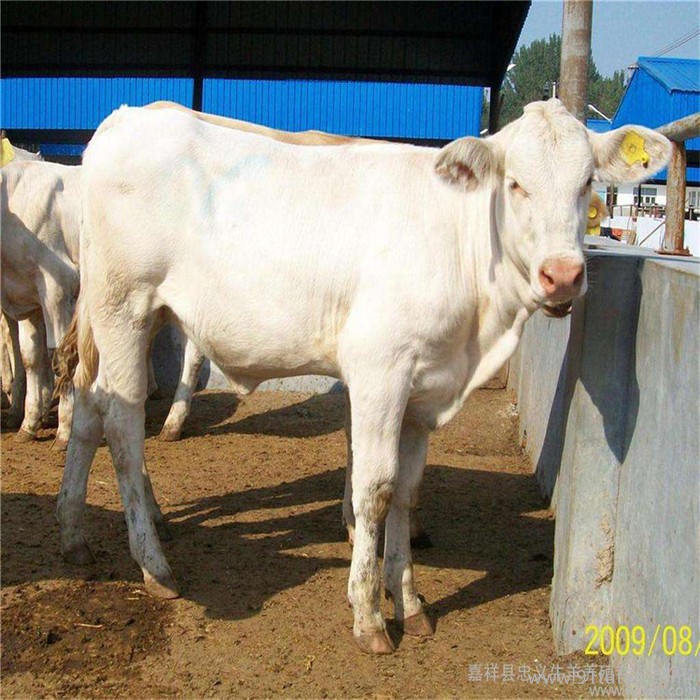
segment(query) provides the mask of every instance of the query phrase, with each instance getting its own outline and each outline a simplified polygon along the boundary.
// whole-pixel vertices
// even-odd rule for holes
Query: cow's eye
[[[521,187],[517,181],[512,180],[509,185],[509,189],[513,192],[525,197],[529,196],[527,192]]]

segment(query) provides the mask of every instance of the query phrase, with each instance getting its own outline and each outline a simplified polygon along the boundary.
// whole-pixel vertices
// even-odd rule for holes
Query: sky
[[[684,37],[700,27],[700,2],[681,0],[594,0],[592,26],[592,54],[597,67],[602,76],[612,76],[615,70],[625,69],[639,57],[656,55],[677,39]],[[551,33],[561,34],[563,0],[533,0],[517,46],[529,45],[533,40],[547,38]],[[696,37],[666,55],[672,57],[700,59],[700,37]]]

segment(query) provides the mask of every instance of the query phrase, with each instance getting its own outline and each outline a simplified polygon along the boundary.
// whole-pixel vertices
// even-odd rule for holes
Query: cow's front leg
[[[13,429],[19,427],[22,423],[26,390],[26,376],[20,352],[19,329],[17,321],[3,314],[7,327],[9,350],[12,354],[12,381],[10,389],[10,407],[3,422],[5,426]]]
[[[410,537],[410,513],[423,477],[428,444],[428,431],[405,420],[401,432],[399,448],[399,473],[386,523],[384,563],[384,577],[386,594],[393,598],[396,619],[402,624],[405,633],[418,636],[426,636],[433,633],[433,627],[423,610],[423,605],[415,590],[412,563]]]
[[[344,426],[347,448],[347,455],[344,493],[342,510],[343,518],[343,524],[346,528],[350,545],[354,544],[355,521],[352,504],[352,468],[353,462],[351,428],[351,408],[348,390],[343,390],[345,407]],[[420,549],[433,547],[430,536],[423,526],[418,513],[418,508],[420,489],[420,484],[413,493],[410,512],[410,529],[411,547]]]
[[[388,512],[398,475],[398,445],[407,389],[402,377],[390,382],[387,374],[380,382],[378,376],[372,381],[355,386],[350,382],[350,395],[352,410],[352,446],[353,458],[352,481],[352,501],[355,520],[355,535],[348,589],[348,598],[353,608],[355,639],[362,650],[369,653],[391,653],[393,649],[380,609],[380,579],[377,550],[379,534]],[[387,393],[377,395],[383,389]]]

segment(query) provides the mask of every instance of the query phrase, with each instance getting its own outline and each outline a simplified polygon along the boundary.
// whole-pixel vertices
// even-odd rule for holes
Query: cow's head
[[[584,293],[586,286],[586,274],[582,247],[592,182],[637,182],[649,177],[665,166],[670,156],[671,143],[660,134],[640,126],[626,126],[604,134],[597,134],[588,130],[568,112],[557,99],[536,103],[526,106],[523,116],[492,137],[481,139],[467,137],[450,143],[440,151],[436,164],[437,174],[454,185],[468,191],[481,187],[493,189],[496,198],[495,221],[501,249],[521,272],[529,303],[541,305],[550,310],[565,309],[572,299]]]

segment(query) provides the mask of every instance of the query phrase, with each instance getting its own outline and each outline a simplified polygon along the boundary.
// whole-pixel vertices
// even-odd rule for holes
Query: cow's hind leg
[[[60,396],[58,410],[58,426],[55,440],[52,448],[59,451],[64,451],[67,447],[69,438],[71,433],[71,428],[73,420],[74,404],[74,397],[72,390]]]
[[[171,408],[159,436],[162,441],[175,441],[180,438],[183,425],[189,413],[192,398],[196,388],[201,368],[205,358],[193,342],[187,338],[185,345],[182,372]]]
[[[104,430],[112,456],[126,517],[131,555],[142,569],[146,590],[156,597],[169,598],[177,597],[178,593],[169,565],[163,553],[157,532],[153,509],[155,504],[149,482],[148,487],[144,463],[145,414],[144,406],[148,384],[147,355],[150,325],[145,318],[141,324],[117,313],[107,322],[96,325],[93,321],[93,330],[100,353],[99,386],[107,387],[107,406],[104,417]]]
[[[384,569],[385,591],[393,598],[396,619],[401,623],[406,634],[425,636],[433,633],[432,625],[424,612],[422,603],[415,590],[414,583],[410,539],[410,512],[422,479],[427,451],[428,441],[428,431],[405,420],[402,428],[399,449],[399,477],[396,484],[386,523],[385,538]]]
[[[346,439],[347,452],[346,463],[345,486],[342,510],[343,518],[343,523],[347,530],[348,540],[351,545],[354,545],[355,523],[355,518],[352,503],[352,468],[353,462],[351,428],[351,409],[349,393],[346,387],[343,391],[344,399],[344,428]]]
[[[69,562],[83,565],[93,560],[84,535],[82,522],[86,496],[87,485],[90,468],[103,433],[103,415],[106,405],[106,398],[103,391],[94,387],[88,390],[75,389],[73,424],[68,444],[62,482],[58,497],[56,514],[61,534],[61,547],[64,558]]]
[[[87,484],[91,465],[103,434],[103,417],[107,404],[105,393],[95,387],[87,392],[76,389],[74,395],[72,428],[68,441],[66,460],[62,482],[58,497],[56,516],[61,529],[61,550],[66,561],[82,565],[91,562],[93,558],[84,535],[82,522],[86,499]],[[171,535],[154,495],[150,479],[144,463],[143,468],[144,483],[146,494],[146,504],[161,539],[166,540],[171,539]]]
[[[162,541],[170,541],[172,538],[172,533],[167,523],[157,502],[149,475],[144,461],[142,465],[142,473],[144,481],[144,486],[146,498],[146,507],[150,514],[156,528],[157,534]]]

